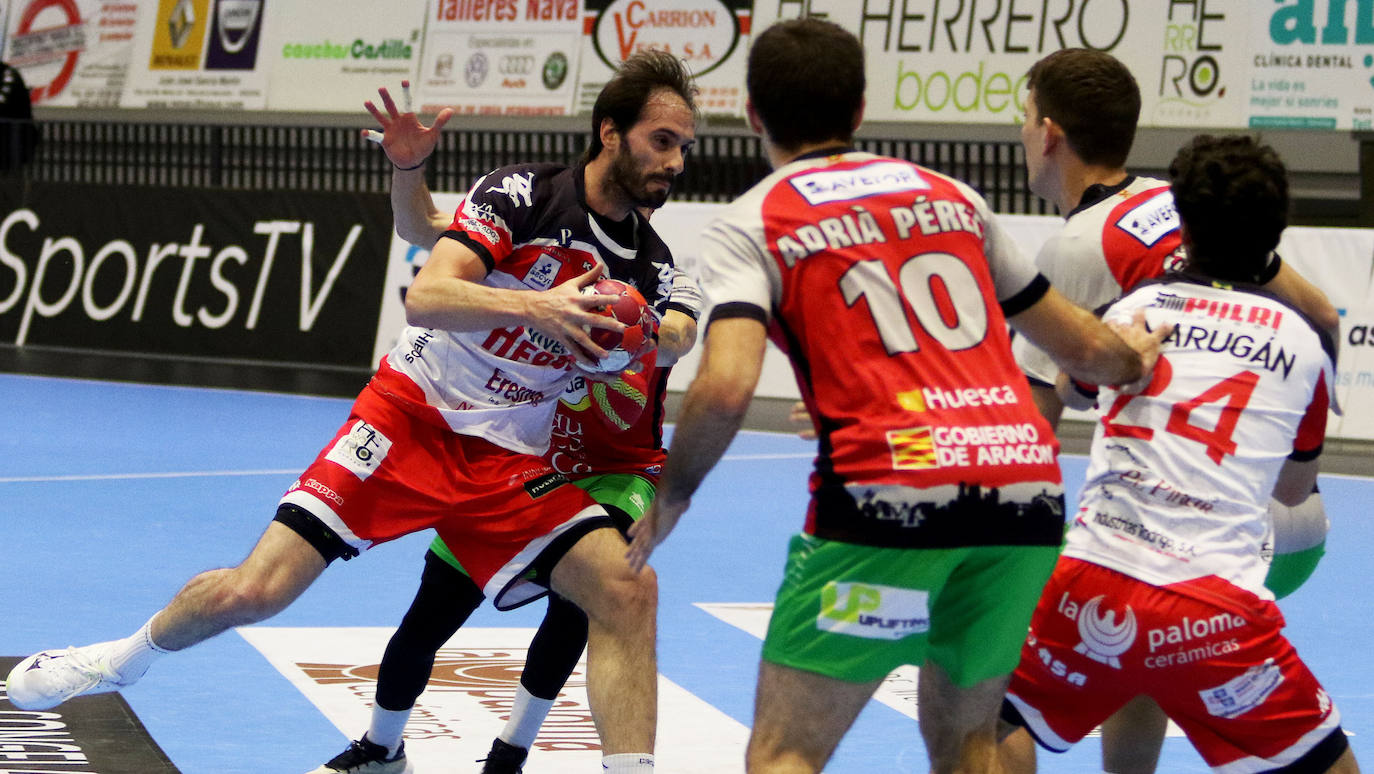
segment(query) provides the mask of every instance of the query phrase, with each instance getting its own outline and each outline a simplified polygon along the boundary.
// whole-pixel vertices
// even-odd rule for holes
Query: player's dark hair
[[[1080,48],[1058,50],[1036,62],[1027,73],[1028,88],[1033,89],[1035,107],[1039,116],[1050,118],[1061,127],[1072,150],[1087,164],[1114,167],[1124,167],[1134,140],[1141,104],[1139,87],[1129,70],[1118,60],[1106,52]]]
[[[787,149],[834,140],[847,143],[852,139],[855,117],[862,105],[865,87],[864,50],[854,34],[833,23],[813,18],[804,18],[780,22],[769,27],[754,40],[748,57],[746,83],[749,97],[769,137],[779,147]]]
[[[592,111],[592,135],[584,158],[589,161],[597,157],[604,147],[600,137],[600,126],[609,117],[617,131],[625,134],[639,121],[646,105],[655,93],[665,89],[671,90],[683,99],[695,118],[698,112],[695,100],[698,90],[684,62],[668,52],[654,49],[645,49],[636,52],[626,59],[599,93]]]
[[[1180,149],[1169,167],[1171,187],[1179,214],[1189,236],[1188,265],[1210,277],[1231,281],[1253,282],[1263,272],[1287,222],[1289,201],[1286,167],[1273,148],[1244,135],[1214,136],[1201,134]]]

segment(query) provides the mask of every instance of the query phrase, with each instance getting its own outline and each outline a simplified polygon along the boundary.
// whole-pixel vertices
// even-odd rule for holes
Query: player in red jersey
[[[1166,181],[1131,174],[1124,166],[1135,136],[1140,104],[1139,87],[1127,68],[1109,53],[1087,49],[1062,49],[1039,60],[1027,74],[1029,91],[1021,134],[1031,189],[1057,206],[1066,219],[1063,229],[1046,242],[1037,257],[1037,267],[1065,296],[1087,309],[1097,309],[1145,280],[1182,265],[1184,258],[1172,194]],[[1271,574],[1267,584],[1281,597],[1297,588],[1311,574],[1324,550],[1327,521],[1320,496],[1315,493],[1291,508],[1271,499],[1270,510],[1275,528]],[[1114,774],[1148,774],[1155,769],[1168,721],[1147,696],[1138,698],[1103,725],[1103,767]],[[1339,317],[1323,293],[1275,255],[1257,279],[1266,289],[1290,300],[1327,330],[1338,331]],[[1031,384],[1032,397],[1056,429],[1064,407],[1053,388],[1058,368],[1032,343],[1020,337],[1013,342],[1013,352]]]
[[[748,59],[748,115],[774,167],[774,173],[734,203],[705,233],[702,266],[711,314],[702,365],[686,397],[657,497],[645,518],[632,527],[631,560],[639,567],[676,524],[703,478],[726,450],[752,397],[769,333],[789,356],[819,431],[819,450],[804,531],[795,537],[764,648],[747,763],[750,772],[819,771],[880,680],[899,664],[921,664],[921,727],[935,772],[992,770],[996,711],[1038,592],[1058,552],[1063,503],[1055,443],[1011,357],[1005,321],[1051,350],[1062,367],[1112,383],[1134,381],[1149,370],[1160,336],[1137,325],[1120,329],[1130,343],[1055,291],[1016,250],[978,193],[957,181],[905,161],[855,152],[849,144],[862,115],[863,51],[855,36],[827,21],[807,19],[778,23],[757,36]]]
[[[653,303],[667,295],[673,274],[667,249],[636,209],[661,205],[694,140],[693,91],[683,65],[667,54],[633,56],[625,70],[670,71],[670,79],[621,94],[625,101],[596,124],[594,157],[583,166],[513,165],[484,176],[474,186],[405,296],[408,326],[354,405],[349,420],[279,503],[276,516],[244,564],[200,574],[130,638],[62,651],[45,651],[20,662],[8,678],[9,699],[22,708],[49,707],[77,695],[120,689],[140,678],[157,655],[189,647],[228,628],[264,620],[293,602],[336,558],[351,558],[381,542],[432,527],[479,586],[502,608],[517,606],[554,589],[588,614],[589,702],[601,736],[605,771],[651,772],[656,721],[656,578],[626,563],[624,540],[603,507],[540,457],[548,446],[554,411],[577,366],[605,355],[583,326],[621,328],[620,324],[589,310],[615,298],[580,292],[605,271],[632,283]],[[423,161],[388,147],[401,188]]]
[[[1305,499],[1315,482],[1334,377],[1335,340],[1292,305],[1256,287],[1288,218],[1287,174],[1276,153],[1246,137],[1198,137],[1180,151],[1169,169],[1188,258],[1185,271],[1142,283],[1106,309],[1106,320],[1145,315],[1153,325],[1173,327],[1148,385],[1093,391],[1101,415],[1079,511],[1067,534],[1066,546],[1035,613],[1003,711],[1003,758],[1011,772],[1035,771],[1034,743],[1061,753],[1134,696],[1147,694],[1180,725],[1209,766],[1217,772],[1358,772],[1332,701],[1281,633],[1283,618],[1264,582],[1268,570],[1261,555],[1272,528],[1265,507],[1271,495],[1290,505]],[[1061,377],[1057,388],[1066,401],[1084,389]]]

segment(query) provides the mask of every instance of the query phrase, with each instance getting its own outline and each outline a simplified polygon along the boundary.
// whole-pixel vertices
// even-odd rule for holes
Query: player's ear
[[[1042,153],[1047,156],[1059,148],[1062,144],[1067,143],[1067,138],[1062,127],[1051,118],[1043,116],[1039,119],[1044,127]]]
[[[764,129],[763,124],[757,112],[752,103],[752,100],[747,99],[745,107],[748,126],[754,134],[761,136],[764,134]]]
[[[621,138],[620,132],[612,118],[607,117],[602,119],[599,129],[599,136],[603,146],[608,150],[612,152],[618,151]]]

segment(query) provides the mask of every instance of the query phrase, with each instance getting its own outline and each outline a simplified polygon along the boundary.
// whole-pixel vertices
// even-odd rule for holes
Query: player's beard
[[[634,207],[645,207],[656,209],[662,206],[668,198],[673,180],[673,176],[665,173],[653,173],[641,172],[627,138],[612,160],[609,172],[610,182],[619,188]],[[664,181],[669,185],[662,190],[650,190],[649,184],[656,181]]]

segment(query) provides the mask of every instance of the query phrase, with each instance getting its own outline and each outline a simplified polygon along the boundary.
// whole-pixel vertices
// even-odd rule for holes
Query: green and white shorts
[[[571,482],[585,491],[601,505],[618,509],[628,516],[633,523],[643,517],[653,499],[656,489],[655,483],[641,476],[628,473],[611,473],[588,476]],[[436,535],[428,549],[463,574],[468,574],[441,538]],[[622,517],[611,511],[611,519],[617,522],[616,526],[623,530],[628,528],[628,524],[621,524]]]
[[[1058,557],[1059,546],[984,546],[940,549],[882,548],[828,540],[801,533],[791,539],[784,578],[778,593],[763,650],[764,660],[850,682],[872,682],[904,664],[924,665],[928,659],[939,665],[954,683],[964,688],[1015,669],[1033,610]]]

